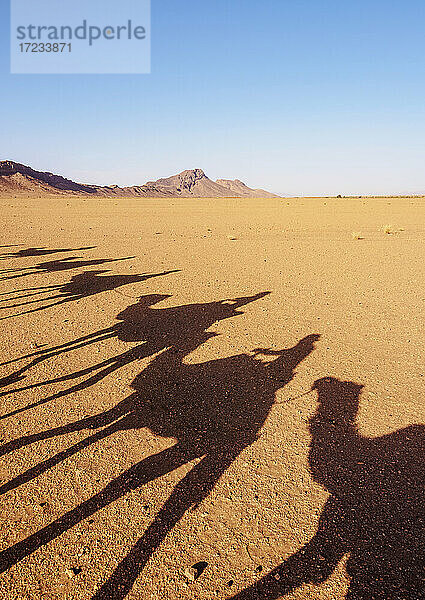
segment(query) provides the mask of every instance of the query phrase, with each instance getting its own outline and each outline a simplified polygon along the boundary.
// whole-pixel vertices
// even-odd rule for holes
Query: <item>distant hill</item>
[[[218,179],[215,183],[225,188],[229,191],[231,196],[248,197],[261,197],[265,198],[278,197],[277,195],[266,191],[262,189],[254,189],[250,188],[245,184],[241,181],[237,179],[233,180]]]
[[[0,192],[20,193],[18,192],[31,193],[38,192],[43,193],[72,192],[94,194],[97,190],[96,186],[82,185],[49,172],[42,172],[34,170],[30,167],[11,161],[0,161]]]
[[[177,175],[148,182],[146,184],[127,187],[109,186],[101,186],[77,183],[58,175],[48,172],[37,171],[25,165],[11,161],[0,161],[0,194],[5,195],[43,195],[72,194],[111,197],[205,197],[213,198],[224,197],[238,197],[265,198],[278,196],[262,190],[251,189],[239,180],[220,180],[214,181],[208,178],[201,169],[187,170]]]
[[[193,196],[204,197],[225,197],[229,195],[228,190],[222,186],[208,178],[204,172],[200,169],[187,170],[177,175],[160,179],[154,182],[148,182],[145,186],[153,186],[160,189],[168,194],[175,196],[180,196],[189,197]]]

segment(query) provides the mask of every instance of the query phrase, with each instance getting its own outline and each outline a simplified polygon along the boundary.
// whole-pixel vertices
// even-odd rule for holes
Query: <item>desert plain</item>
[[[424,434],[425,198],[171,199],[69,197],[2,197],[0,243],[0,378],[1,600],[128,600],[292,599],[327,600],[424,599]]]

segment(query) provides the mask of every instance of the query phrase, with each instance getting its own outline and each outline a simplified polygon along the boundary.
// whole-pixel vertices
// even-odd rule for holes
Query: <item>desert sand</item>
[[[16,198],[1,198],[0,266],[1,456],[1,600],[178,599],[190,600],[272,598],[324,600],[425,597],[422,566],[424,535],[424,434],[425,198],[186,199]]]

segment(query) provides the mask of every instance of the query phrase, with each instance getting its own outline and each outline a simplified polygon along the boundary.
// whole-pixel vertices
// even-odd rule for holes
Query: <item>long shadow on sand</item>
[[[96,246],[91,246],[89,247],[69,248],[51,249],[43,247],[41,248],[35,247],[25,248],[18,251],[5,253],[1,254],[0,258],[19,258],[32,257],[43,256],[58,253],[65,253],[86,250],[94,249]],[[7,247],[14,247],[12,246],[0,246],[0,248]]]
[[[418,600],[425,597],[425,513],[424,476],[425,426],[413,425],[381,437],[371,438],[362,436],[357,429],[356,420],[362,386],[328,377],[315,382],[313,387],[318,393],[318,409],[310,423],[312,439],[309,456],[309,464],[313,479],[331,493],[321,515],[317,532],[312,540],[278,567],[251,587],[234,596],[231,600],[273,600],[284,596],[305,583],[321,584],[330,576],[341,559],[348,553],[347,571],[351,581],[347,600]]]
[[[239,308],[266,295],[258,294],[251,297],[163,309],[153,309],[143,301],[129,308],[119,316],[123,321],[121,335],[126,341],[145,340],[143,356],[156,355],[148,366],[133,382],[134,393],[110,411],[33,436],[29,436],[3,446],[3,451],[9,451],[39,440],[87,428],[104,428],[28,471],[2,487],[3,493],[31,479],[98,440],[103,439],[118,431],[145,428],[160,436],[176,438],[173,446],[136,464],[107,485],[103,490],[39,531],[11,547],[0,554],[0,570],[4,571],[74,526],[129,492],[156,478],[196,459],[201,459],[176,486],[148,529],[92,599],[97,600],[122,600],[128,593],[144,565],[163,539],[190,507],[199,503],[207,496],[221,476],[243,450],[256,440],[274,402],[276,392],[293,378],[297,365],[312,352],[317,335],[308,336],[292,348],[276,351],[258,349],[249,354],[242,354],[199,364],[184,364],[183,358],[215,334],[206,330],[217,321],[242,314]],[[259,359],[259,354],[271,357],[266,363]]]
[[[24,373],[37,364],[55,355],[62,354],[102,340],[116,338],[127,343],[140,342],[138,345],[125,352],[66,375],[0,393],[0,397],[62,382],[89,376],[75,385],[25,407],[3,416],[3,419],[74,392],[86,389],[120,368],[135,361],[144,359],[170,348],[178,349],[183,357],[216,334],[206,332],[214,323],[243,314],[238,309],[246,304],[264,297],[266,292],[254,296],[208,303],[187,305],[168,308],[152,308],[156,304],[171,296],[154,294],[143,296],[137,303],[128,307],[116,317],[121,321],[113,326],[47,351],[38,351],[32,362],[2,380],[3,386],[18,381]],[[132,401],[127,399],[109,411],[60,428],[14,440],[0,447],[0,456],[17,449],[41,440],[79,430],[104,426],[133,411]],[[10,481],[5,488],[10,489]]]
[[[0,270],[0,281],[25,277],[30,275],[64,271],[73,269],[106,264],[107,263],[123,261],[135,258],[134,256],[115,259],[106,259],[78,260],[83,257],[77,256],[72,256],[55,260],[43,262],[31,267],[9,268]]]
[[[143,282],[151,278],[178,272],[178,270],[172,270],[154,274],[114,275],[103,275],[109,271],[103,270],[96,271],[87,271],[78,274],[72,277],[70,282],[62,285],[54,285],[28,288],[21,290],[15,290],[12,297],[12,292],[8,292],[2,295],[8,295],[7,299],[0,300],[0,302],[14,302],[5,306],[1,306],[0,310],[8,310],[34,304],[39,304],[39,306],[25,310],[13,316],[18,316],[47,309],[56,306],[85,298],[107,291],[116,290],[120,287],[133,283]]]
[[[0,386],[8,386],[21,380],[26,372],[38,364],[52,357],[69,352],[105,340],[113,338],[129,343],[142,342],[131,349],[80,370],[48,380],[44,380],[30,385],[1,392],[0,397],[41,387],[87,377],[74,385],[22,408],[17,408],[1,417],[3,419],[75,392],[88,388],[120,368],[135,361],[144,359],[171,346],[186,348],[187,354],[214,334],[205,333],[215,322],[241,314],[236,309],[265,295],[261,294],[251,297],[207,303],[181,306],[164,309],[153,309],[152,306],[171,296],[152,294],[144,296],[134,305],[130,306],[117,316],[120,322],[112,326],[50,349],[43,349],[19,358],[2,363],[3,366],[28,358],[34,358],[31,362],[0,380]],[[164,275],[171,272],[165,272],[154,276]]]

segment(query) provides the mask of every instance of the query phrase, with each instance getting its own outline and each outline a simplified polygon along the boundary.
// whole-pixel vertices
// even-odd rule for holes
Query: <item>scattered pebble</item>
[[[74,576],[79,574],[82,572],[82,568],[80,567],[72,567],[71,569],[67,569],[66,572],[69,578],[73,578]]]
[[[209,564],[204,561],[200,561],[189,567],[185,569],[184,573],[188,580],[193,581],[194,581],[199,578]]]

